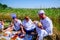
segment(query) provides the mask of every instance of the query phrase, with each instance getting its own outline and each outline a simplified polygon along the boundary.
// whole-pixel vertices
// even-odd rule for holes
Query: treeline
[[[0,2],[0,9],[4,9],[8,7],[6,4],[1,4]]]

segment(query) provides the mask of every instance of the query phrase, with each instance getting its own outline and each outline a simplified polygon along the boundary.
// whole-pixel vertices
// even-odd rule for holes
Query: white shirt
[[[53,34],[52,30],[53,32],[53,25],[51,20],[47,17],[44,19],[39,21],[42,23],[43,27],[48,33],[48,35],[52,35]]]
[[[4,28],[5,27],[1,24],[3,23],[0,23],[0,29]]]
[[[14,28],[16,31],[20,29],[20,24],[22,24],[21,20],[17,20],[17,21],[18,22],[14,21]]]
[[[48,33],[43,29],[39,29],[41,28],[36,27],[36,31],[38,34],[38,36],[46,36]]]
[[[31,30],[35,28],[35,26],[32,21],[30,18],[28,22],[25,20],[24,19],[22,23],[26,31],[27,30]]]

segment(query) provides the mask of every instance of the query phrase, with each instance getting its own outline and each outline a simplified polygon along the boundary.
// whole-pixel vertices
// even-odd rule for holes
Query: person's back
[[[2,24],[0,20],[0,29],[2,29]]]
[[[0,32],[2,32],[4,28],[4,24],[1,20],[0,22]]]

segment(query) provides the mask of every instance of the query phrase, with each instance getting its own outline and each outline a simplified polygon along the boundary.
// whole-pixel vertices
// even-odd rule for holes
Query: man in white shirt
[[[39,16],[41,20],[39,21],[41,22],[44,29],[48,34],[45,36],[49,35],[52,35],[53,33],[53,25],[51,19],[46,16],[44,10],[40,10],[38,13]],[[41,35],[39,40],[42,39],[43,40],[43,36],[44,38],[43,33],[41,33],[42,37]]]
[[[28,33],[29,39],[27,36],[28,39],[25,40],[32,40],[31,32],[34,32],[35,27],[31,19],[27,16],[26,16],[22,23],[26,32],[27,35]]]

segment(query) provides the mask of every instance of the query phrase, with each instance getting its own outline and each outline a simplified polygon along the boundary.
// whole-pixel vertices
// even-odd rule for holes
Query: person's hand
[[[20,32],[22,31],[17,31],[18,34],[22,33]]]
[[[25,36],[25,34],[23,34],[19,36],[21,37],[19,38],[24,38]]]
[[[36,40],[40,39],[39,38],[39,36],[37,36]]]
[[[22,30],[23,28],[22,24],[21,26],[20,26]]]

